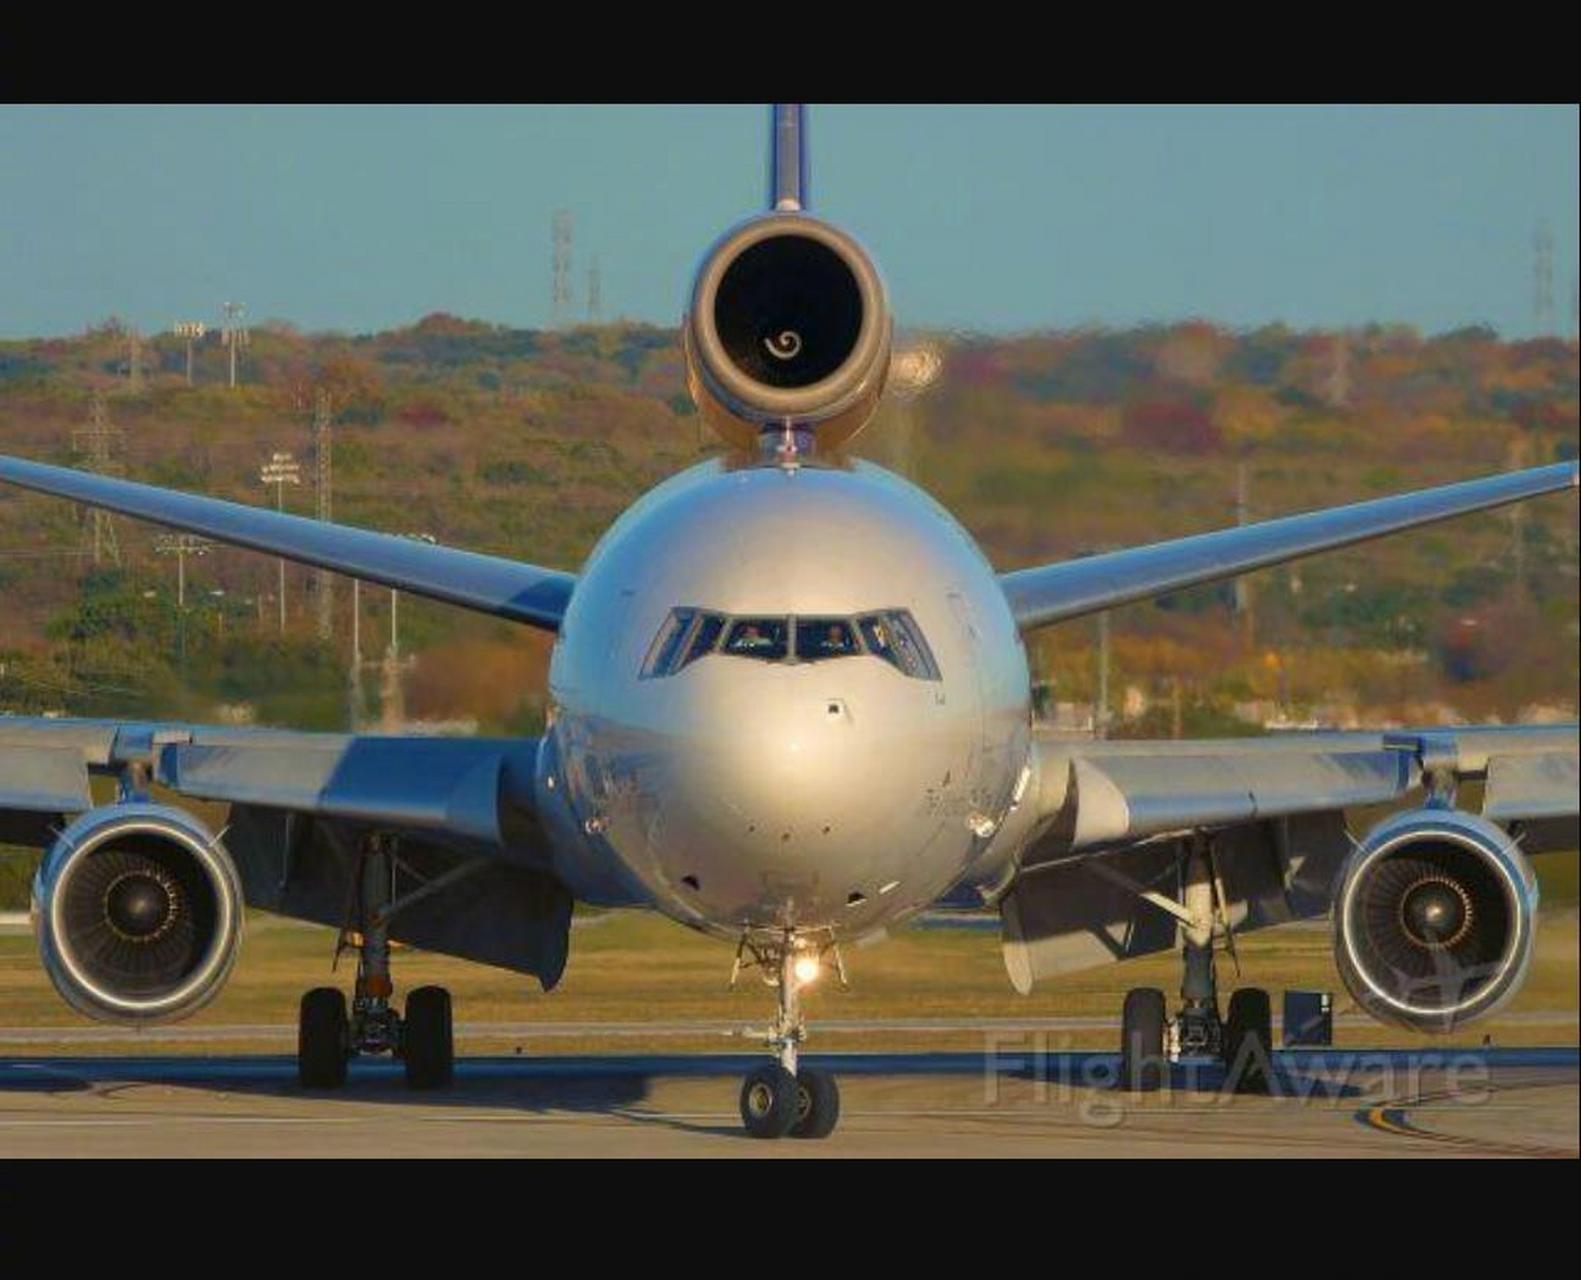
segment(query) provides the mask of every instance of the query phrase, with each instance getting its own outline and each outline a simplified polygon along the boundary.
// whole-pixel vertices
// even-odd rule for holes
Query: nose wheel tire
[[[310,990],[302,998],[299,1009],[298,1076],[302,1087],[312,1089],[329,1089],[341,1087],[346,1079],[349,1050],[349,1022],[345,994],[336,988],[322,987]]]
[[[797,1102],[797,1116],[789,1131],[790,1137],[805,1139],[824,1139],[832,1133],[838,1121],[840,1109],[840,1094],[834,1075],[821,1070],[802,1067],[795,1078]]]
[[[1133,1092],[1149,1092],[1158,1090],[1162,1083],[1165,1058],[1164,1040],[1166,1016],[1165,997],[1159,989],[1137,988],[1127,993],[1122,1010],[1121,1049],[1117,1088]]]
[[[408,997],[402,1027],[402,1051],[407,1085],[414,1089],[432,1089],[449,1085],[453,1078],[454,1063],[452,1005],[449,992],[442,987],[428,986],[414,989]]]
[[[1222,1041],[1222,1056],[1228,1072],[1227,1084],[1236,1092],[1267,1092],[1272,1044],[1270,997],[1265,989],[1243,988],[1234,992],[1229,1003]]]
[[[754,1138],[775,1139],[788,1135],[798,1120],[798,1079],[777,1062],[766,1062],[750,1071],[744,1079],[740,1095],[740,1113],[747,1132]]]

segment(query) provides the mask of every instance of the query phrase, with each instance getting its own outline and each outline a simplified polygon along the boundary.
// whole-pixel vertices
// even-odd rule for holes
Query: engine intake
[[[1334,909],[1336,959],[1341,976],[1354,998],[1374,1016],[1419,1030],[1445,1032],[1492,1012],[1520,988],[1528,970],[1533,949],[1537,888],[1529,863],[1505,831],[1481,817],[1453,810],[1430,807],[1396,815],[1375,827],[1354,851],[1342,871]]]
[[[820,445],[833,447],[853,437],[873,414],[888,375],[892,323],[882,282],[870,259],[854,239],[830,225],[805,214],[781,212],[754,219],[726,235],[707,255],[697,275],[684,328],[689,390],[712,428],[732,444],[751,447],[764,429],[789,424],[813,428]]]
[[[143,1024],[180,1019],[198,1010],[218,993],[234,964],[241,936],[242,897],[235,867],[220,842],[189,814],[175,808],[129,803],[88,811],[71,824],[45,853],[33,885],[33,921],[45,970],[62,997],[80,1012],[99,1020]]]

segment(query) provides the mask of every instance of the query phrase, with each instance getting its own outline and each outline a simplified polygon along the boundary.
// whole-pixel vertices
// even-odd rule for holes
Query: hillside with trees
[[[902,345],[930,344],[943,359],[939,379],[923,393],[891,398],[854,450],[911,477],[954,511],[1002,569],[1135,543],[1577,456],[1578,346],[1558,338],[1510,343],[1479,327],[1431,337],[1396,327],[1334,333],[1267,328],[1239,334],[1199,323],[1125,331],[1079,331],[996,338],[910,334]],[[97,396],[119,473],[157,484],[272,506],[258,469],[277,450],[295,454],[305,483],[282,491],[286,509],[312,514],[314,400],[324,393],[333,419],[334,518],[575,570],[618,511],[655,482],[717,449],[685,395],[677,333],[636,324],[527,332],[434,314],[407,328],[368,335],[304,334],[282,321],[256,327],[231,389],[224,350],[210,338],[197,349],[194,386],[186,385],[186,343],[171,335],[143,341],[133,379],[131,334],[113,320],[78,336],[0,343],[0,451],[77,466]],[[527,630],[402,596],[398,653],[387,659],[392,599],[383,588],[361,591],[362,670],[351,680],[351,584],[334,582],[332,638],[319,638],[315,574],[288,566],[285,629],[279,628],[275,560],[225,547],[186,557],[186,608],[177,607],[177,557],[159,554],[161,530],[116,519],[117,564],[103,547],[97,564],[83,512],[64,502],[0,489],[0,712],[221,718],[318,728],[417,720],[497,732],[534,732],[542,721],[547,641]],[[1111,619],[1110,717],[1116,734],[1255,732],[1267,725],[1573,716],[1578,692],[1576,501],[1549,497],[1518,512],[1474,517],[1286,568],[1120,610]],[[1041,708],[1068,719],[1094,697],[1095,625],[1084,620],[1034,639]]]

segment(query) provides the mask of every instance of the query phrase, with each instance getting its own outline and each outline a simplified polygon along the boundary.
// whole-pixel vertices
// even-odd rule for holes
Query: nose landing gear
[[[436,986],[417,987],[407,998],[404,1018],[389,1002],[394,990],[390,969],[389,925],[394,855],[386,841],[372,837],[363,848],[358,893],[336,949],[356,948],[358,965],[350,1013],[343,993],[336,987],[319,987],[305,993],[299,1009],[298,1078],[304,1088],[329,1089],[344,1085],[349,1058],[359,1054],[389,1053],[403,1060],[406,1083],[415,1090],[446,1086],[452,1081],[454,1059],[451,996],[446,989]]]
[[[743,968],[756,967],[763,971],[765,982],[777,988],[778,1006],[775,1021],[761,1036],[776,1059],[753,1068],[744,1079],[740,1094],[740,1113],[747,1132],[755,1138],[771,1139],[784,1137],[820,1139],[830,1136],[839,1119],[840,1095],[834,1075],[799,1062],[799,1048],[806,1035],[799,991],[817,978],[825,953],[832,954],[842,985],[845,973],[832,937],[822,943],[788,929],[769,936],[742,935],[731,977],[732,987]]]

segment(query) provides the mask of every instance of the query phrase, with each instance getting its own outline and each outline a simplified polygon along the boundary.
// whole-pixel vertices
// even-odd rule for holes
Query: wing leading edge
[[[557,631],[575,583],[575,575],[520,562],[216,499],[0,455],[0,479],[24,488],[99,507],[231,544],[293,560],[548,630]]]
[[[1030,629],[1100,611],[1454,517],[1577,487],[1577,464],[1565,462],[1197,535],[1161,543],[1000,574],[1000,579],[1020,628]]]

